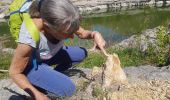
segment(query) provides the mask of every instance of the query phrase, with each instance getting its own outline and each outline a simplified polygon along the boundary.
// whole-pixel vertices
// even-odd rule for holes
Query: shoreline
[[[81,15],[82,14],[88,14],[103,13],[108,11],[109,10],[113,11],[116,10],[126,10],[135,9],[139,7],[146,7],[144,6],[155,7],[170,6],[170,1],[164,1],[166,2],[161,1],[151,0],[148,2],[148,0],[137,0],[139,1],[135,0],[71,0],[74,5],[79,9]],[[0,15],[3,14],[7,14],[5,13],[7,12],[9,8],[9,4],[14,0],[2,0],[0,4]],[[2,19],[1,16],[0,19]]]

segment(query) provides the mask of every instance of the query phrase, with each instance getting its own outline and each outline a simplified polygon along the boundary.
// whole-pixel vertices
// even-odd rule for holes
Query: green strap
[[[39,43],[40,39],[39,31],[33,21],[30,17],[31,16],[27,13],[23,13],[24,22],[25,22],[27,30],[28,30],[31,36],[36,43],[37,45]]]

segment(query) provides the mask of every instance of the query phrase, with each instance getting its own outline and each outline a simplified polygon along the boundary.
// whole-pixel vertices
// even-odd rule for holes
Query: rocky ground
[[[124,84],[120,85],[114,84],[108,90],[104,91],[102,90],[101,85],[101,79],[102,81],[101,75],[96,76],[92,79],[89,78],[91,74],[92,70],[93,69],[70,69],[66,74],[73,80],[77,87],[77,91],[76,92],[72,97],[68,98],[65,99],[68,100],[170,100],[170,65],[168,66],[160,67],[156,67],[148,65],[145,65],[136,67],[135,66],[123,68],[128,78],[128,84]],[[0,100],[25,100],[29,97],[28,96],[24,91],[19,88],[9,79],[3,79],[5,80],[0,80]],[[105,8],[104,4],[108,4],[108,3],[112,4],[114,2],[126,1],[127,3],[123,3],[120,5],[125,6],[127,5],[125,4],[130,4],[127,2],[132,2],[134,0],[81,0],[71,0],[75,3],[74,4],[78,5],[80,10],[84,11],[88,10],[91,11],[96,10],[101,8]],[[142,41],[140,45],[142,51],[146,51],[147,46],[145,42],[145,37],[149,37],[150,43],[154,42],[155,35],[154,34],[156,30],[156,28],[154,29],[149,29],[144,32],[141,36],[141,41]],[[134,43],[137,43],[135,39],[136,36],[132,36],[132,37],[116,45],[119,47],[126,47],[133,46]],[[4,4],[0,3],[0,14],[6,9],[8,8],[8,4],[12,1],[10,0],[1,0],[0,2],[5,2]],[[4,52],[8,52],[10,50],[8,50]],[[98,6],[95,5],[100,5]]]
[[[166,66],[162,67],[161,68],[148,65],[144,66],[132,67],[123,68],[128,78],[128,84],[121,85],[113,84],[108,90],[104,91],[102,90],[101,85],[101,79],[100,75],[93,78],[93,80],[89,79],[89,75],[91,75],[91,69],[70,69],[70,71],[66,72],[68,76],[70,76],[72,80],[73,80],[77,87],[77,91],[73,96],[69,98],[64,98],[67,100],[169,100],[170,98],[170,66]],[[27,95],[25,92],[20,89],[9,79],[5,79],[0,81],[0,100],[25,100]]]

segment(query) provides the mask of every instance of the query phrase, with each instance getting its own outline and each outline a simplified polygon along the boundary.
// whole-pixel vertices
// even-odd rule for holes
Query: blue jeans
[[[76,89],[75,85],[74,84],[70,79],[69,77],[61,73],[71,67],[72,67],[72,64],[75,64],[81,62],[87,56],[87,52],[84,48],[69,46],[64,46],[63,48],[59,50],[59,51],[55,56],[48,60],[41,62],[37,63],[37,69],[33,64],[29,64],[27,68],[26,68],[24,72],[31,84],[35,86],[36,88],[42,92],[49,92],[54,94],[57,96],[61,97],[72,96]],[[56,65],[56,67],[54,69],[50,66],[52,65]]]

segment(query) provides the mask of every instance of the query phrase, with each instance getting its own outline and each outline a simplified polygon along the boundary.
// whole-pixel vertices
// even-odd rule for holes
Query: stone
[[[166,97],[168,99],[170,99],[170,86],[169,86],[166,92],[165,98]]]
[[[107,58],[106,62],[106,66],[105,66],[103,74],[104,74],[103,77],[104,75],[103,80],[103,86],[104,88],[108,88],[115,83],[127,83],[127,78],[122,68],[121,69],[121,65],[118,55],[114,53],[113,55],[109,55]]]

